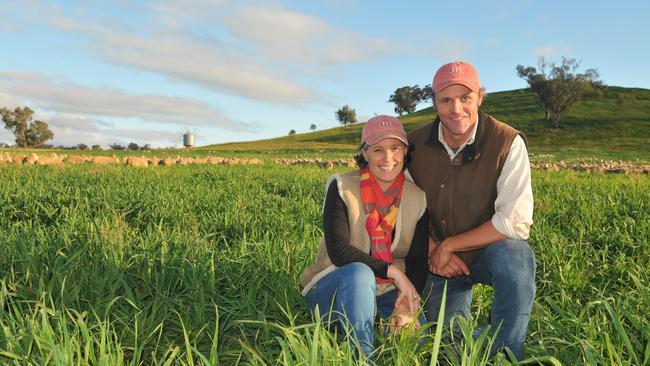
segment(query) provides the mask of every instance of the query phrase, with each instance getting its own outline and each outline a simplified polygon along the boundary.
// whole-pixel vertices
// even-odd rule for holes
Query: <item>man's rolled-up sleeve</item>
[[[491,221],[497,231],[511,239],[517,239],[524,240],[528,239],[530,228],[533,222],[533,201],[530,164],[526,145],[521,137],[517,136],[512,144],[500,175],[497,181],[497,197],[495,201],[495,212]]]

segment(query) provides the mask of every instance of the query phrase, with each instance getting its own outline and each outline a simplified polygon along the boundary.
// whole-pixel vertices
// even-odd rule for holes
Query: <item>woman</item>
[[[403,175],[408,149],[408,140],[403,126],[398,118],[382,115],[369,119],[362,132],[361,147],[356,159],[361,170],[341,175],[335,174],[330,177],[323,212],[324,237],[320,243],[314,264],[305,270],[300,279],[304,295],[311,310],[338,324],[343,333],[347,329],[353,331],[363,352],[368,356],[372,353],[374,338],[373,333],[376,307],[378,317],[382,319],[390,318],[394,331],[413,322],[417,328],[424,320],[420,312],[420,296],[426,280],[428,244],[426,202],[424,192]]]

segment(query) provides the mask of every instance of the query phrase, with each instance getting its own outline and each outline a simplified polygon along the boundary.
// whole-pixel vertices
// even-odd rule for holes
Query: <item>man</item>
[[[523,357],[525,337],[535,292],[535,257],[526,240],[532,223],[533,203],[529,162],[525,142],[520,132],[479,110],[484,94],[475,68],[467,62],[452,62],[441,67],[434,76],[432,85],[433,101],[439,116],[431,123],[410,133],[407,139],[415,145],[408,169],[415,183],[426,192],[430,218],[429,273],[424,295],[429,294],[426,306],[428,319],[437,319],[444,285],[447,281],[447,300],[445,306],[445,323],[457,314],[469,318],[473,285],[479,283],[494,286],[495,295],[491,311],[491,330],[499,329],[492,352],[507,346],[519,360]]]

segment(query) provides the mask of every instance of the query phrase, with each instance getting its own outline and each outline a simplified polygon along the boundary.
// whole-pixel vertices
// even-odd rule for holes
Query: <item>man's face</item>
[[[451,147],[459,147],[467,141],[478,118],[478,109],[482,102],[482,98],[476,93],[472,91],[464,85],[456,84],[443,89],[435,94],[435,103],[443,128],[443,136],[447,144]]]

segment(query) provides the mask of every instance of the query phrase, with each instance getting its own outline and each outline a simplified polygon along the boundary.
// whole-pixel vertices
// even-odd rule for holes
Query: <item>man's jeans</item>
[[[472,299],[472,286],[478,283],[490,285],[495,289],[495,295],[491,310],[491,327],[493,331],[500,325],[499,331],[492,350],[493,355],[501,347],[509,347],[518,359],[522,359],[524,354],[524,341],[527,329],[535,293],[535,257],[527,241],[517,240],[504,240],[493,243],[482,249],[469,267],[471,275],[454,277],[449,279],[429,273],[426,284],[424,294],[428,298],[426,303],[427,319],[437,319],[445,282],[447,280],[447,288],[445,312],[445,324],[454,316],[461,315],[468,320]]]
[[[375,275],[369,266],[359,262],[353,262],[338,268],[321,279],[310,289],[306,296],[306,301],[311,311],[315,312],[318,307],[321,318],[336,325],[344,336],[348,336],[352,344],[352,338],[345,334],[346,329],[352,330],[355,334],[361,349],[367,356],[371,356],[373,350],[374,337],[375,307],[379,318],[386,319],[390,318],[397,296],[397,291],[393,290],[376,297]],[[421,325],[427,321],[422,313],[419,318]]]

